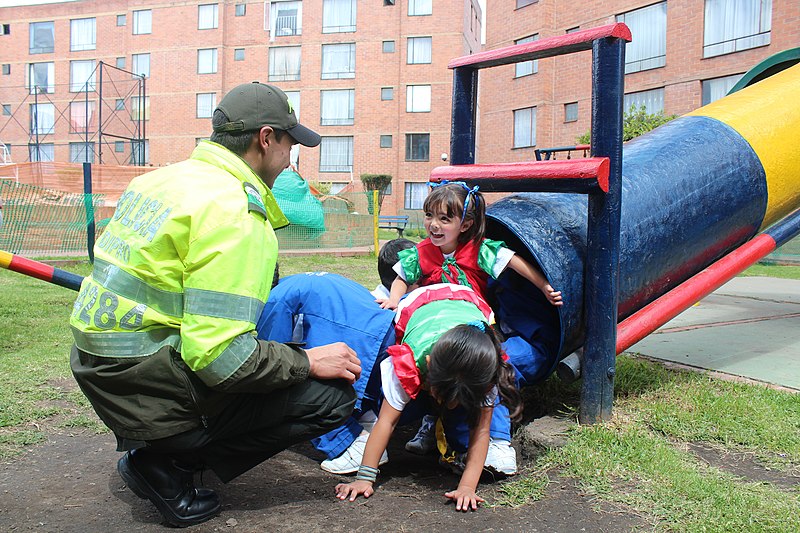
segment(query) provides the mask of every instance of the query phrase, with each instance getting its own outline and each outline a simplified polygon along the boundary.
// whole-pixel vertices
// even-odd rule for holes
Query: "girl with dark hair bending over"
[[[458,488],[444,495],[454,501],[458,511],[475,510],[483,500],[476,491],[489,447],[492,416],[495,407],[500,401],[507,406],[512,420],[517,420],[522,412],[521,398],[515,386],[515,371],[507,361],[491,323],[495,320],[492,311],[483,299],[468,287],[446,284],[440,284],[420,288],[410,293],[399,305],[396,318],[397,344],[388,349],[389,355],[380,365],[384,397],[377,420],[367,441],[361,465],[354,482],[338,484],[335,489],[338,499],[354,501],[359,494],[368,497],[373,493],[380,459],[406,405],[421,394],[428,393],[440,409],[445,428],[466,414],[469,432],[464,469]],[[448,435],[446,428],[445,435],[452,447],[455,435]]]

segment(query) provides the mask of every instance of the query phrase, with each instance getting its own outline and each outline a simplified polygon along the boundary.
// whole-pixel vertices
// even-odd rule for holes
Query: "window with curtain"
[[[235,16],[238,17],[245,16],[246,12],[246,4],[240,3],[239,4],[235,4]]]
[[[627,43],[625,53],[626,58],[625,73],[631,73],[665,66],[666,47],[667,1],[652,5],[621,14],[616,17],[617,22],[621,22],[628,25],[633,35],[638,36],[632,41]]]
[[[711,57],[770,44],[772,9],[772,0],[705,0],[704,40],[703,57]]]
[[[277,36],[290,36],[302,34],[302,1],[273,1],[270,5],[270,28],[271,41]]]
[[[54,49],[54,21],[38,22],[30,23],[29,28],[29,54],[53,53]]]
[[[74,101],[70,103],[70,125],[69,132],[82,134],[96,132],[95,108],[96,104],[94,101]]]
[[[431,112],[431,85],[407,85],[407,112]]]
[[[743,73],[729,76],[706,80],[702,80],[702,99],[701,104],[706,105],[727,95],[728,91],[743,77]]]
[[[131,96],[131,120],[135,121],[142,120],[150,120],[150,97]]]
[[[70,21],[70,50],[75,51],[92,50],[96,49],[96,18],[85,18],[83,19],[74,19]]]
[[[217,72],[217,48],[211,48],[209,49],[198,49],[197,70],[197,74],[211,74]]]
[[[430,37],[409,37],[407,47],[407,64],[430,64],[431,60],[432,38]]]
[[[355,43],[340,43],[338,44],[326,44],[322,45],[322,66],[321,79],[342,79],[355,77]]]
[[[94,60],[83,60],[79,61],[70,61],[70,92],[82,92],[95,90],[95,64]]]
[[[152,34],[152,10],[137,10],[133,12],[133,16],[132,33],[135,35],[148,34]]]
[[[150,162],[149,151],[149,141],[145,140],[141,141],[137,140],[131,140],[131,159],[130,164],[135,165],[142,166]]]
[[[323,12],[322,33],[328,33],[351,32],[356,32],[356,0],[323,0]]]
[[[513,141],[513,148],[522,148],[535,146],[536,142],[536,107],[518,109],[513,111],[514,124]]]
[[[300,80],[300,74],[301,46],[293,46],[291,47],[270,47],[269,52],[269,72],[268,77],[269,81],[293,81]]]
[[[320,92],[321,96],[321,125],[352,125],[354,122],[354,89],[347,89],[343,90],[324,90]]]
[[[578,120],[578,102],[568,103],[564,104],[564,122],[573,122]]]
[[[29,64],[28,77],[29,94],[34,94],[38,91],[40,93],[54,93],[54,62],[47,62],[45,63],[33,63]]]
[[[54,103],[39,103],[37,104],[30,104],[30,131],[31,135],[37,134],[44,135],[54,133],[55,111]]]
[[[90,163],[94,163],[94,142],[69,142],[70,154],[70,162],[77,163],[82,163],[86,162]]]
[[[150,77],[150,53],[146,54],[133,54],[132,57],[131,67],[133,74],[141,76]]]
[[[209,29],[214,29],[218,27],[218,4],[203,4],[198,6],[198,30]]]
[[[406,144],[405,157],[406,161],[429,161],[430,146],[430,134],[426,133],[413,133],[411,134],[406,134]]]
[[[344,137],[322,137],[320,147],[320,161],[319,172],[351,172],[353,163],[353,136],[346,136]]]
[[[664,108],[664,88],[659,88],[646,91],[642,91],[633,93],[625,94],[623,101],[623,109],[626,113],[633,108],[637,109],[644,106],[647,113],[652,114],[663,112]]]
[[[432,15],[432,0],[409,0],[408,11],[408,16],[415,16]]]
[[[216,107],[216,93],[198,93],[196,96],[196,118],[211,118]]]
[[[424,202],[429,192],[429,187],[427,183],[411,182],[405,182],[404,193],[404,209],[411,210],[419,210],[423,209]]]
[[[515,77],[520,77],[530,75],[538,72],[538,60],[532,60],[521,62],[515,64]],[[515,44],[521,44],[538,40],[540,35],[535,34],[530,36],[515,40]]]
[[[54,143],[40,143],[38,144],[29,144],[29,158],[31,162],[50,162],[54,161]]]

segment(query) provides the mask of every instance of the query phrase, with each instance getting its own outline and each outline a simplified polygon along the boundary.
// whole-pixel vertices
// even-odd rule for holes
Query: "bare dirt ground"
[[[616,532],[653,528],[640,517],[611,507],[581,492],[572,480],[554,476],[543,499],[521,507],[485,506],[476,512],[460,513],[444,500],[443,493],[456,487],[458,477],[438,466],[435,457],[420,457],[407,453],[402,447],[411,430],[404,430],[395,437],[389,449],[390,462],[383,467],[376,493],[369,500],[360,499],[353,503],[339,501],[332,495],[335,484],[348,478],[326,473],[317,466],[321,456],[308,445],[297,446],[278,455],[227,485],[221,483],[210,473],[204,474],[204,484],[219,491],[224,501],[221,516],[189,529],[199,532],[348,531],[443,531]],[[127,489],[116,472],[116,462],[120,455],[110,434],[98,435],[53,430],[47,442],[30,448],[22,455],[0,465],[0,531],[75,532],[160,532],[165,530],[158,513],[148,501],[139,499]],[[500,481],[481,484],[480,493],[490,503],[497,498]]]

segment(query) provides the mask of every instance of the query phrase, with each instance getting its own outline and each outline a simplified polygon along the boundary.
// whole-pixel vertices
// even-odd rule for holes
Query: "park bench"
[[[407,215],[379,215],[379,228],[396,230],[398,233],[398,237],[403,237],[403,232],[408,224],[409,218]]]

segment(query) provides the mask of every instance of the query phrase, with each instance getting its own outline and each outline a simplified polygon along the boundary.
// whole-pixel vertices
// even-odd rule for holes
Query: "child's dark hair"
[[[485,233],[485,202],[481,193],[477,191],[473,192],[462,182],[434,186],[424,202],[423,209],[426,214],[431,213],[435,210],[440,210],[449,217],[464,221],[471,220],[473,223],[469,229],[459,235],[458,242],[462,244],[470,241],[479,242],[483,240]]]
[[[396,278],[397,274],[393,269],[394,265],[399,261],[398,253],[403,250],[415,247],[415,242],[408,239],[402,238],[387,241],[381,248],[378,257],[378,271],[382,285],[389,289]]]
[[[459,325],[445,332],[432,348],[428,365],[427,381],[432,393],[440,403],[445,406],[456,403],[465,409],[470,427],[474,427],[477,422],[481,408],[485,407],[485,397],[493,386],[497,386],[503,402],[509,410],[511,419],[516,422],[522,417],[522,400],[515,383],[515,373],[510,364],[503,360],[501,345],[494,330],[484,323],[482,329],[473,325]]]

